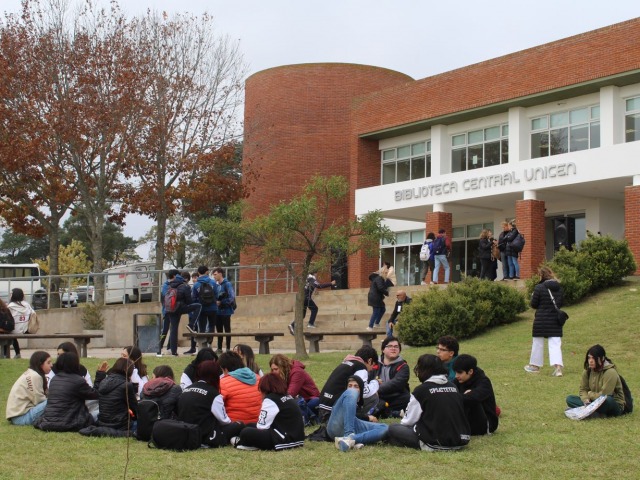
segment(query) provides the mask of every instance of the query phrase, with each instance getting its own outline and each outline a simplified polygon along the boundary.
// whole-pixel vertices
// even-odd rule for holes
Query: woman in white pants
[[[539,373],[541,368],[544,364],[544,338],[548,338],[549,362],[554,368],[552,375],[559,377],[563,375],[563,364],[561,346],[562,342],[563,328],[558,322],[558,316],[556,308],[561,308],[563,304],[563,292],[559,282],[555,277],[554,273],[547,265],[539,268],[540,282],[535,286],[530,305],[536,310],[533,326],[533,338],[530,362],[523,368],[530,373]]]

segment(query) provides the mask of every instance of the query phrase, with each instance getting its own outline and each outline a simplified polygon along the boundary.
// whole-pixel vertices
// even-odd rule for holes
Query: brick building
[[[530,277],[545,258],[551,258],[557,248],[583,240],[587,231],[628,239],[635,256],[640,256],[640,126],[640,17],[607,27],[419,80],[383,68],[348,64],[306,64],[277,67],[253,74],[246,82],[244,161],[259,167],[260,177],[248,201],[261,207],[291,197],[312,174],[342,174],[351,182],[351,202],[333,215],[357,215],[379,208],[398,237],[394,245],[381,245],[381,258],[395,265],[399,285],[420,284],[418,252],[427,232],[445,228],[453,243],[451,261],[453,281],[480,271],[475,254],[481,229],[490,228],[498,235],[502,221],[515,219],[527,242],[520,261],[522,278]],[[368,286],[367,274],[378,268],[381,259],[357,255],[347,259],[349,287]],[[250,253],[245,253],[240,263],[250,263]]]

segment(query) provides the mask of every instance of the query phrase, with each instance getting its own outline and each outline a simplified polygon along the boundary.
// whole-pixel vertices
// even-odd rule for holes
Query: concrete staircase
[[[232,318],[232,331],[243,332],[268,331],[285,333],[285,337],[277,337],[270,343],[272,351],[295,351],[294,340],[288,331],[288,326],[294,318],[295,293],[252,296],[241,296],[237,298],[238,308]],[[316,320],[317,332],[366,330],[372,309],[367,304],[368,287],[361,289],[337,290],[317,290],[313,298],[320,309]],[[321,351],[332,350],[357,350],[363,343],[355,336],[330,336],[321,342]],[[387,311],[381,323],[385,325],[395,303],[395,292],[403,288],[410,296],[415,292],[423,291],[431,287],[419,286],[392,288],[386,301]],[[245,342],[257,349],[257,342],[245,338],[231,343]],[[381,335],[374,341],[374,346],[379,346],[384,334],[384,328],[380,328]],[[306,327],[310,313],[308,311],[305,320],[305,331],[309,331]]]

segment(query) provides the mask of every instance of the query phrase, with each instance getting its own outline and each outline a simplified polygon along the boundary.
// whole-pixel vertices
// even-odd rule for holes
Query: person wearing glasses
[[[412,299],[408,296],[404,290],[399,290],[396,295],[396,302],[392,313],[387,323],[387,336],[390,337],[394,336],[393,331],[397,323],[399,314],[401,313],[405,305],[411,304]]]
[[[453,367],[454,362],[458,355],[459,349],[459,344],[456,338],[450,335],[446,335],[439,338],[437,342],[436,354],[442,362],[444,367],[448,370],[448,380],[452,382],[455,378],[455,371]]]
[[[378,373],[377,378],[380,386],[378,391],[379,397],[379,401],[377,411],[371,412],[375,415],[382,418],[393,417],[399,417],[401,411],[406,409],[410,396],[409,380],[410,374],[410,370],[408,365],[401,355],[401,345],[398,339],[392,336],[384,339],[382,343],[382,348],[381,361],[378,366]]]

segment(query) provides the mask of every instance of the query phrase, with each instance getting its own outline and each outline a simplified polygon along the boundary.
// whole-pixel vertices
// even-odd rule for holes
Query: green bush
[[[637,265],[626,240],[616,240],[609,236],[601,236],[588,233],[587,238],[578,245],[571,251],[561,248],[547,264],[555,273],[562,285],[563,291],[564,304],[568,305],[578,302],[587,295],[620,283],[624,277],[632,274],[636,271]],[[530,295],[538,280],[536,276],[526,282],[527,291]]]
[[[504,284],[471,278],[467,278],[462,282],[450,285],[447,289],[432,289],[414,296],[412,302],[403,309],[401,321],[398,322],[397,333],[403,343],[416,346],[433,345],[441,335],[452,335],[458,338],[465,338],[479,333],[491,327],[512,322],[516,319],[517,315],[526,309],[525,299],[521,292]]]

